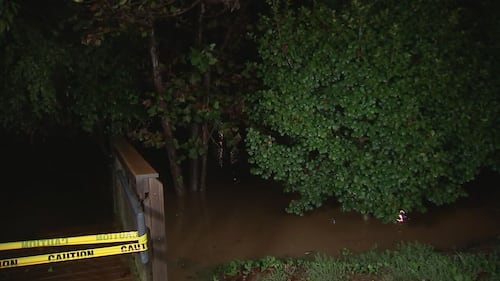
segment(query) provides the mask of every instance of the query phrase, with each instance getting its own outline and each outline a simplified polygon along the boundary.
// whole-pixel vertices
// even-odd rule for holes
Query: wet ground
[[[500,234],[499,175],[486,172],[476,181],[468,185],[472,195],[450,206],[432,209],[426,214],[408,214],[411,220],[403,225],[383,224],[375,220],[364,220],[360,215],[353,213],[342,213],[336,205],[330,205],[301,217],[286,214],[284,210],[290,198],[282,193],[279,184],[263,181],[254,177],[242,176],[237,184],[232,183],[231,173],[213,167],[206,195],[192,194],[183,199],[176,198],[167,184],[166,207],[169,281],[197,280],[199,273],[213,266],[235,259],[250,259],[270,255],[283,257],[305,255],[319,252],[334,255],[344,248],[354,251],[368,250],[376,245],[380,248],[391,248],[401,241],[416,241],[432,244],[439,249],[459,249],[498,238]],[[113,229],[112,201],[109,186],[109,168],[106,157],[99,151],[97,146],[79,141],[65,140],[54,144],[33,146],[26,150],[23,143],[16,142],[3,144],[7,149],[4,158],[9,167],[3,170],[4,182],[1,187],[2,204],[0,211],[2,226],[0,241],[10,241],[60,235],[75,235]],[[166,172],[160,161],[152,164],[161,174]]]

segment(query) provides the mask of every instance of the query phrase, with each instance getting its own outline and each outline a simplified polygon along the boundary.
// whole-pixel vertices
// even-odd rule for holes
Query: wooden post
[[[150,250],[150,261],[148,264],[151,276],[149,276],[151,281],[167,281],[167,268],[166,253],[167,247],[165,226],[164,199],[163,184],[157,179],[159,175],[128,142],[122,138],[117,138],[113,140],[114,151],[117,159],[115,166],[118,169],[125,171],[133,190],[143,204],[145,220],[145,224],[149,231],[148,235]]]
[[[118,156],[119,160],[126,169],[127,175],[131,177],[136,184],[136,192],[139,197],[142,201],[144,198],[144,191],[143,189],[147,184],[146,180],[149,178],[158,178],[159,174],[154,169],[135,149],[132,145],[122,138],[117,138],[113,140],[115,151]]]
[[[148,225],[150,230],[149,237],[151,244],[151,267],[153,279],[152,281],[167,281],[167,271],[166,252],[167,250],[165,224],[164,205],[164,196],[162,183],[158,179],[152,178],[148,178],[148,195],[144,201],[144,205],[146,221],[146,225]]]

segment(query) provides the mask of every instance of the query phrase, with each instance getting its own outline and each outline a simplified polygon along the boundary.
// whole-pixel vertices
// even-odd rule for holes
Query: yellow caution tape
[[[76,245],[112,243],[119,243],[137,241],[137,242],[111,246],[59,252],[23,257],[0,259],[0,269],[41,264],[83,259],[140,252],[148,250],[147,243],[147,235],[138,236],[138,231],[131,231],[127,232],[89,235],[73,237],[45,239],[13,242],[0,243],[0,250],[11,250],[38,247],[48,247]]]
[[[139,236],[137,231],[130,231],[128,232],[110,233],[80,236],[59,238],[55,238],[34,240],[0,243],[0,251],[9,250],[30,248],[41,247],[53,247],[58,246],[79,245],[92,244],[113,243],[119,243],[124,242],[139,241],[139,243],[145,243],[139,239],[148,239],[146,238],[142,238],[146,236]]]
[[[85,249],[53,253],[32,256],[3,259],[0,260],[0,269],[25,266],[67,261],[84,259],[107,256],[140,252],[148,250],[147,243],[129,243],[127,244],[96,248]]]

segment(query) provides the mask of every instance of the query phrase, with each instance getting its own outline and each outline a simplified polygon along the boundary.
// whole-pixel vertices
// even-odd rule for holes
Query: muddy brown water
[[[291,197],[282,194],[281,186],[245,175],[238,184],[231,182],[231,173],[216,169],[211,174],[207,192],[203,195],[191,194],[182,199],[176,198],[168,186],[166,196],[167,262],[170,281],[199,280],[199,276],[209,268],[236,259],[253,259],[269,255],[281,257],[310,255],[316,253],[335,255],[345,248],[355,252],[372,249],[375,245],[381,249],[395,247],[400,241],[417,241],[431,244],[440,249],[459,249],[490,240],[498,239],[500,234],[499,175],[491,173],[484,174],[468,185],[472,195],[452,205],[432,209],[426,214],[408,214],[411,220],[404,224],[384,224],[375,220],[365,220],[357,213],[341,212],[337,205],[328,205],[300,217],[287,214],[284,210]],[[3,184],[1,196],[2,231],[0,241],[38,238],[63,234],[78,234],[105,230],[112,222],[112,201],[108,186],[106,158],[98,153],[94,145],[66,142],[34,151],[21,153],[11,148],[4,159],[10,164],[4,175],[16,180]],[[162,167],[157,167],[161,174],[165,172]]]
[[[288,214],[284,211],[290,198],[282,193],[278,184],[250,178],[235,185],[227,182],[212,183],[206,195],[191,195],[184,199],[172,197],[167,198],[167,225],[169,280],[196,280],[201,272],[216,265],[236,259],[252,259],[270,255],[281,257],[301,256],[317,253],[336,255],[342,250],[346,248],[354,252],[369,250],[375,247],[382,249],[394,248],[398,243],[414,241],[431,244],[438,249],[460,249],[486,241],[498,239],[500,232],[500,206],[497,202],[500,197],[497,187],[500,177],[489,174],[472,184],[471,189],[476,189],[470,197],[449,206],[431,209],[427,214],[409,214],[410,220],[404,224],[385,224],[373,219],[365,220],[361,215],[350,212],[343,212],[335,205],[325,206],[301,217]]]

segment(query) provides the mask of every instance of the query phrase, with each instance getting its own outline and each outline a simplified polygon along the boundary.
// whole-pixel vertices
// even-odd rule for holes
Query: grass
[[[405,243],[400,245],[394,250],[379,251],[375,249],[371,251],[359,254],[355,254],[345,249],[338,257],[330,257],[318,254],[308,258],[280,259],[273,257],[267,257],[257,260],[244,261],[238,260],[221,266],[214,271],[210,281],[489,281],[500,280],[500,247],[496,246],[488,251],[478,252],[458,252],[448,253],[440,252],[428,245],[416,243]]]

